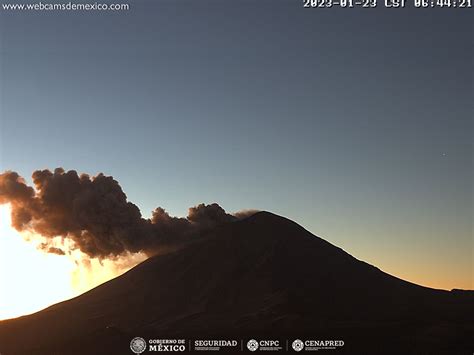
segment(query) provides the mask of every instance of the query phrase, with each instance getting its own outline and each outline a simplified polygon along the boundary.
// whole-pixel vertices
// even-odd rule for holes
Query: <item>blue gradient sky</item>
[[[132,0],[132,11],[119,13],[0,13],[1,67],[0,170],[13,169],[28,178],[34,169],[63,167],[93,174],[100,172],[114,176],[146,217],[158,205],[177,215],[185,215],[188,207],[201,202],[219,202],[228,212],[251,207],[285,215],[357,257],[405,279],[433,287],[473,289],[473,218],[472,11],[443,9],[303,9],[300,1],[234,1]]]

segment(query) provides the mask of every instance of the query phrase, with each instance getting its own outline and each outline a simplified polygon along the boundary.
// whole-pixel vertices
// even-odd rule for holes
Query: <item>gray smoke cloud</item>
[[[19,231],[29,231],[44,237],[45,241],[39,247],[46,252],[63,255],[66,251],[53,243],[53,239],[60,237],[65,241],[69,248],[78,249],[92,258],[111,258],[127,253],[135,253],[142,252],[150,256],[156,254],[160,248],[182,242],[191,235],[199,231],[244,218],[256,212],[252,210],[239,212],[235,215],[229,214],[216,203],[207,205],[201,204],[190,208],[187,218],[171,217],[161,206],[154,210],[150,219],[143,218],[138,207],[130,202],[117,181],[101,173],[93,177],[86,174],[78,174],[75,170],[66,171],[60,167],[53,171],[47,170],[37,170],[32,175],[34,187],[28,186],[26,182],[18,173],[10,171],[0,174],[0,204],[10,204],[12,209],[12,226]]]

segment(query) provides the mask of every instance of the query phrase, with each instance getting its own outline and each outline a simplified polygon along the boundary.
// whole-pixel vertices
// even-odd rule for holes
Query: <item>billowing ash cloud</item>
[[[12,226],[19,231],[31,231],[44,237],[46,241],[39,246],[44,251],[61,255],[66,252],[53,243],[53,238],[61,237],[69,247],[78,249],[90,257],[106,258],[128,253],[144,252],[148,255],[153,255],[163,246],[179,243],[194,232],[245,217],[256,211],[244,211],[236,216],[227,213],[218,204],[200,205],[190,208],[187,218],[171,217],[163,208],[159,207],[153,211],[151,219],[143,219],[139,207],[128,201],[118,182],[111,177],[100,174],[94,177],[84,174],[79,175],[75,170],[65,171],[60,167],[53,172],[46,170],[35,171],[32,176],[34,188],[27,185],[24,179],[15,172],[8,171],[0,175],[0,204],[12,204]]]

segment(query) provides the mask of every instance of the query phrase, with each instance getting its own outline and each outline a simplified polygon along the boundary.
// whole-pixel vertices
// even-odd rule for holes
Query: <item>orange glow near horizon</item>
[[[16,317],[36,312],[51,305],[74,297],[94,287],[119,275],[145,259],[144,255],[139,254],[120,262],[91,260],[83,257],[80,253],[76,252],[71,255],[62,255],[48,254],[37,250],[34,235],[31,242],[27,242],[23,236],[11,226],[10,209],[9,205],[0,205],[0,320]]]
[[[10,209],[9,205],[0,205],[0,320],[17,317],[39,311],[53,304],[69,299],[87,291],[123,273],[147,258],[144,254],[129,255],[114,261],[90,259],[77,251],[64,255],[48,254],[37,250],[37,245],[41,242],[41,238],[33,235],[21,234],[11,226]],[[368,261],[388,273],[401,278],[424,286],[443,289],[451,289],[453,284],[463,286],[467,289],[473,289],[460,274],[455,280],[449,273],[433,272],[436,260],[422,260],[414,266],[413,262],[401,263],[397,258],[397,254],[377,254],[380,258],[372,261],[368,250],[366,254],[362,256],[361,260]]]

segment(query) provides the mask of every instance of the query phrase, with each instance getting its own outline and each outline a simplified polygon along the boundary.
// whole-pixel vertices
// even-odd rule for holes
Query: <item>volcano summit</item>
[[[375,267],[356,259],[341,249],[314,235],[290,220],[267,212],[259,212],[245,219],[229,222],[193,236],[193,240],[177,250],[150,258],[126,273],[76,298],[55,305],[32,315],[0,322],[0,353],[4,355],[29,354],[130,354],[129,343],[134,337],[207,339],[232,338],[268,338],[342,340],[345,345],[334,352],[342,351],[349,354],[368,353],[431,353],[442,354],[473,353],[474,296],[471,291],[448,291],[431,289],[407,282],[387,274]]]

